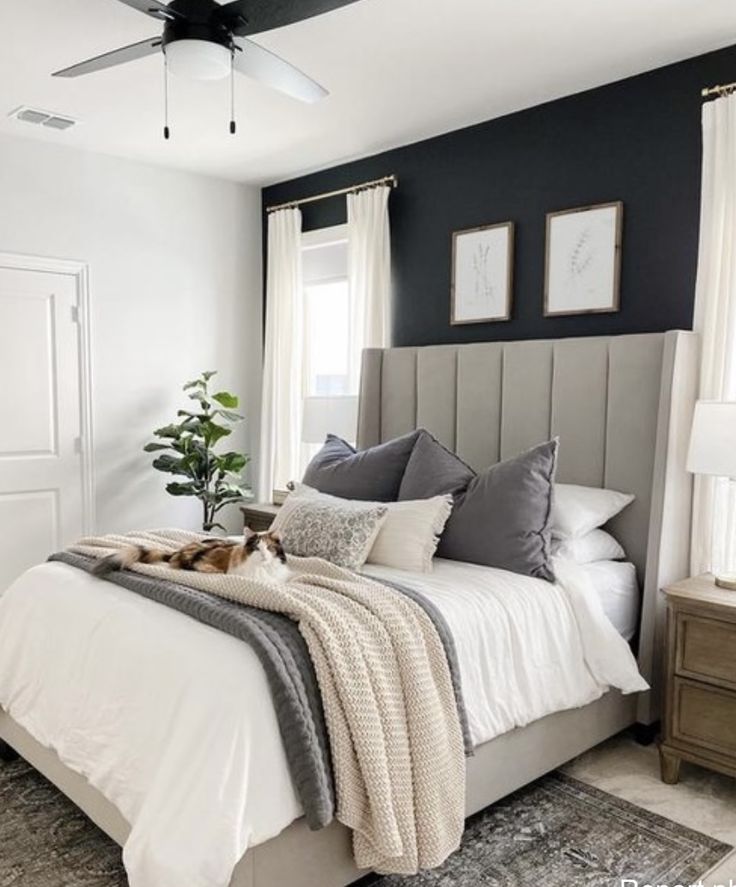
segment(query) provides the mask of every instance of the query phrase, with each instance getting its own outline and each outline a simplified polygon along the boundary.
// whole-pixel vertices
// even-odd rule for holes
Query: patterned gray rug
[[[461,849],[438,869],[413,877],[390,876],[361,882],[376,887],[621,887],[622,878],[636,879],[639,884],[693,884],[730,853],[733,848],[556,771],[474,816],[468,823]]]
[[[722,860],[733,848],[556,772],[471,818],[461,850],[437,870],[414,877],[365,878],[360,884],[380,887],[596,887],[620,887],[622,877],[638,879],[639,883],[691,884]],[[20,760],[0,765],[0,887],[128,887],[118,848],[45,779]]]

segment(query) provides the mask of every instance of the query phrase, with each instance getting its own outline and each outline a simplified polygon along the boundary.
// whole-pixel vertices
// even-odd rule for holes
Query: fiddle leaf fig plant
[[[172,480],[166,486],[167,492],[174,496],[190,496],[198,498],[202,504],[203,514],[202,526],[205,533],[217,528],[225,530],[224,526],[216,521],[216,516],[225,506],[251,498],[251,492],[242,479],[243,471],[250,460],[247,455],[235,451],[215,452],[217,443],[231,434],[233,426],[245,418],[236,411],[239,405],[238,396],[226,391],[210,392],[211,379],[216,375],[216,371],[206,371],[198,378],[184,384],[183,389],[193,403],[190,410],[180,409],[177,413],[178,421],[156,429],[152,434],[158,439],[145,445],[145,452],[158,453],[152,464],[155,469],[181,479]]]

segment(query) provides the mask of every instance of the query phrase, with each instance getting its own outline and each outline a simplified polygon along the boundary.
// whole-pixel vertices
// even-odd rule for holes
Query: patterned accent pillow
[[[297,556],[320,557],[337,565],[357,570],[364,564],[388,512],[386,505],[347,500],[338,504],[315,499],[292,496],[288,497],[280,509],[270,529],[281,534],[282,543],[286,552]]]
[[[414,501],[386,502],[387,514],[367,558],[367,563],[376,564],[413,572],[432,572],[433,558],[443,529],[452,510],[452,496],[447,495]],[[321,493],[305,484],[297,484],[289,498],[309,499],[335,505],[341,505],[351,501]],[[383,503],[371,503],[378,506]]]

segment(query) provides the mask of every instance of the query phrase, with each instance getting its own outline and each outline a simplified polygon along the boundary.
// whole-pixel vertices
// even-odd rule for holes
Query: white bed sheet
[[[275,836],[302,813],[291,781],[265,676],[256,656],[247,645],[172,610],[62,564],[49,562],[29,570],[0,597],[0,705],[41,743],[55,750],[69,767],[82,774],[113,803],[133,827],[123,853],[131,887],[227,887],[234,866],[247,848]],[[441,611],[452,630],[458,652],[465,699],[474,741],[479,743],[552,712],[588,704],[614,685],[627,692],[645,689],[627,645],[607,619],[587,577],[573,565],[559,564],[560,586],[466,563],[436,560],[434,573],[418,575],[372,566],[366,572],[398,580],[423,591]]]
[[[641,595],[634,564],[627,562],[606,560],[588,563],[580,567],[591,582],[594,590],[600,601],[606,615],[616,629],[626,641],[630,641],[638,630],[641,601]]]

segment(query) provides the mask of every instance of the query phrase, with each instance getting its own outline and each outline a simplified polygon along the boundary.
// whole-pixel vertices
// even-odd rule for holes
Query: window
[[[347,225],[342,225],[303,233],[302,238],[304,353],[303,398],[338,397],[358,394],[350,377],[350,314],[347,259]],[[302,445],[301,461],[303,469],[321,445],[313,442]]]

